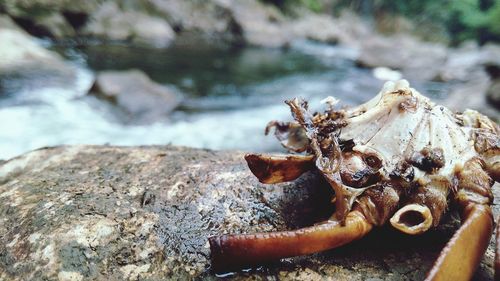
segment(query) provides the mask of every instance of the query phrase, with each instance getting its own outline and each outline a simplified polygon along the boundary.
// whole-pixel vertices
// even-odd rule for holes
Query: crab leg
[[[471,203],[464,208],[463,213],[463,224],[454,235],[442,251],[432,268],[428,274],[426,280],[469,280],[471,279],[487,248],[493,229],[493,224],[492,213],[490,207],[486,205]]]
[[[486,250],[492,234],[494,224],[492,212],[489,206],[492,201],[491,187],[494,183],[483,169],[483,163],[481,159],[477,158],[473,158],[465,163],[463,168],[458,174],[458,183],[459,189],[455,197],[455,199],[461,211],[462,225],[457,231],[442,251],[431,270],[429,272],[426,280],[470,280]]]
[[[218,272],[226,270],[240,269],[246,266],[253,266],[276,260],[283,258],[309,254],[341,246],[364,236],[372,229],[372,225],[368,223],[363,214],[358,211],[352,211],[347,216],[345,225],[343,226],[337,221],[328,221],[311,227],[290,231],[266,233],[261,233],[245,235],[226,235],[209,238],[211,253],[212,265],[214,270]]]
[[[495,241],[496,243],[495,262],[495,275],[494,280],[500,280],[500,222],[499,224],[497,219],[496,237]]]
[[[277,156],[257,154],[247,154],[245,158],[252,173],[258,178],[260,182],[268,184],[278,183],[295,180],[297,178],[305,172],[311,170],[314,166],[314,158],[312,155],[306,156],[299,155]]]

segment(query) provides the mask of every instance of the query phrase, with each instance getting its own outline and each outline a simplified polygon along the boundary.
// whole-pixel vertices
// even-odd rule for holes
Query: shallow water
[[[67,80],[41,73],[31,73],[25,77],[11,76],[0,76],[0,159],[7,159],[36,148],[65,144],[103,144],[126,145],[170,144],[216,149],[234,149],[254,151],[275,151],[281,149],[274,139],[263,135],[263,129],[269,120],[290,120],[288,108],[283,104],[283,100],[297,96],[301,96],[309,100],[312,108],[319,108],[319,101],[328,95],[332,95],[342,100],[343,104],[356,104],[367,100],[378,92],[383,82],[374,78],[370,70],[356,67],[352,59],[356,51],[320,44],[301,42],[286,50],[250,48],[226,48],[198,45],[190,47],[182,46],[161,50],[155,50],[119,45],[90,45],[77,47],[52,46],[77,68],[75,79]],[[184,103],[167,119],[145,125],[129,125],[122,122],[114,105],[86,95],[96,71],[102,70],[131,68],[141,69],[157,82],[177,87],[184,95]],[[436,99],[446,94],[446,84],[413,81],[420,90]]]

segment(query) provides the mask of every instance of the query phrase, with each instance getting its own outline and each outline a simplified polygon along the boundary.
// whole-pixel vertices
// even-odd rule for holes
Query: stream
[[[330,94],[341,100],[343,105],[352,105],[366,101],[375,95],[384,83],[374,77],[371,70],[357,67],[353,59],[356,55],[355,50],[309,42],[298,42],[287,49],[243,48],[220,47],[203,45],[175,46],[165,49],[148,49],[116,44],[112,45],[89,44],[82,46],[50,46],[77,68],[75,79],[71,81],[32,72],[28,77],[0,76],[0,159],[7,159],[39,147],[73,144],[143,145],[158,144],[170,144],[213,149],[234,149],[250,151],[284,151],[272,136],[264,136],[264,129],[269,120],[291,120],[289,111],[283,101],[298,96],[306,98],[313,109],[321,109],[320,101]],[[98,70],[127,70],[132,68],[140,69],[156,82],[176,87],[184,96],[181,106],[169,117],[151,124],[137,125],[123,123],[118,116],[114,104],[86,95]],[[409,78],[412,85],[435,100],[446,97],[447,84],[428,81],[413,81]]]

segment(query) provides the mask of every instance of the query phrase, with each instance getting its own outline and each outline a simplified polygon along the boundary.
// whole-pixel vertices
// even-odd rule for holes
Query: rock
[[[140,12],[130,11],[122,11],[115,2],[105,2],[99,8],[91,17],[83,32],[89,35],[99,37],[106,40],[116,40],[125,41],[129,40],[133,42],[160,48],[168,47],[175,37],[175,33],[167,22],[163,19],[158,17],[150,16]]]
[[[497,108],[497,110],[500,110],[500,79],[495,79],[497,80],[494,80],[488,90],[486,95],[489,102]],[[497,119],[500,119],[498,117],[497,115]]]
[[[137,123],[149,123],[165,117],[180,103],[180,96],[174,89],[160,85],[154,82],[142,72],[138,70],[131,70],[127,71],[105,71],[98,73],[96,80],[89,93],[111,101],[116,104],[126,112],[130,121]]]
[[[75,31],[68,21],[59,13],[53,13],[46,16],[39,17],[34,19],[34,24],[45,29],[49,32],[51,37],[58,39],[63,39],[67,37],[73,37],[76,35]]]
[[[483,70],[471,72],[468,76],[467,81],[453,84],[447,97],[443,102],[444,105],[455,111],[463,111],[468,108],[476,110],[484,114],[497,121],[500,120],[500,112],[487,102],[487,93],[492,85],[487,73]]]
[[[372,27],[367,24],[361,17],[351,12],[344,10],[340,14],[335,20],[339,34],[338,35],[339,39],[339,43],[345,46],[356,49],[361,49],[361,46],[365,38],[367,38],[375,32]]]
[[[20,32],[24,32],[19,26],[14,23],[14,22],[9,16],[0,14],[0,29],[7,29],[14,30]]]
[[[242,1],[232,1],[229,7],[236,23],[240,26],[244,39],[248,44],[252,45],[268,47],[283,47],[289,45],[293,38],[294,40],[292,31],[288,25],[287,25],[283,16],[274,6],[263,4],[257,1],[246,0]]]
[[[496,108],[495,115],[496,121],[500,120],[500,60],[500,45],[496,44],[488,43],[481,48],[480,55],[481,59],[480,60],[481,65],[486,71],[489,76],[491,83],[486,93],[486,99],[492,106]]]
[[[191,0],[89,1],[78,0],[73,2],[67,0],[36,0],[32,1],[14,0],[6,0],[5,9],[8,14],[26,22],[25,29],[38,36],[50,36],[56,38],[75,35],[97,37],[104,40],[113,40],[128,41],[160,47],[168,46],[176,37],[174,31],[185,39],[187,34],[193,34],[214,43],[227,42],[237,45],[244,43],[257,46],[270,47],[288,47],[292,41],[304,38],[327,43],[340,43],[357,47],[361,38],[365,38],[369,28],[359,17],[344,11],[337,20],[326,14],[315,14],[300,8],[295,9],[296,18],[285,15],[275,6],[256,0],[209,0],[205,1]]]
[[[331,16],[327,15],[315,14],[311,13],[311,14],[304,15],[295,21],[292,22],[292,29],[295,36],[304,38],[320,42],[329,43],[338,43],[341,35],[336,22]]]
[[[39,71],[44,71],[49,74],[57,74],[66,77],[74,76],[74,69],[66,64],[63,60],[57,53],[47,50],[38,43],[35,38],[16,28],[12,28],[7,25],[0,25],[0,56],[0,73],[4,74],[13,73],[18,73],[22,75]]]
[[[240,40],[241,32],[240,27],[235,23],[231,12],[228,7],[228,1],[221,0],[201,1],[167,0],[148,0],[148,9],[153,10],[168,21],[170,25],[181,33],[191,33],[202,34],[202,36],[210,37],[216,40],[222,38],[231,41],[236,41]]]
[[[448,55],[446,61],[443,65],[437,78],[442,81],[449,81],[453,80],[466,81],[468,80],[472,72],[482,71],[481,61],[482,61],[480,49],[475,42],[470,42],[455,49],[451,47],[448,51]]]
[[[488,43],[481,48],[481,63],[486,66],[495,66],[499,68],[500,68],[500,45],[491,43]]]
[[[69,0],[35,0],[31,1],[17,0],[4,0],[0,7],[4,9],[5,13],[16,19],[17,22],[27,31],[34,36],[41,37],[47,36],[57,39],[76,36],[75,31],[80,27],[74,23],[73,16],[84,15],[85,17],[95,11],[100,1],[95,1],[77,0],[73,1]]]
[[[332,211],[330,200],[332,193],[319,176],[311,173],[303,176],[295,182],[275,185],[261,185],[250,172],[239,152],[219,152],[168,146],[144,147],[72,146],[40,149],[10,160],[0,165],[0,280],[88,280],[97,279],[120,280],[180,280],[193,279],[216,280],[214,274],[210,271],[208,237],[216,234],[292,229],[309,225],[328,217]],[[397,280],[422,280],[437,254],[452,234],[457,224],[452,220],[436,230],[419,236],[407,236],[387,228],[378,228],[361,240],[340,248],[313,255],[289,259],[269,265],[263,269],[235,274],[235,280],[299,280],[325,279],[346,280],[386,279]],[[473,280],[493,280],[493,246],[491,243]],[[499,214],[498,198],[493,206],[496,218]],[[500,199],[499,188],[494,189],[495,196]]]
[[[357,61],[360,65],[368,67],[374,67],[381,66],[393,69],[401,70],[405,78],[424,80],[430,80],[435,78],[439,75],[441,67],[445,63],[446,57],[447,49],[444,45],[424,42],[418,40],[412,36],[404,35],[397,35],[389,37],[378,35],[374,35],[367,38],[361,42],[361,54]]]
[[[30,1],[22,0],[2,0],[1,6],[2,6],[7,14],[17,17],[25,17],[30,18],[42,14],[46,15],[55,12],[69,11],[70,12],[80,12],[88,14],[92,13],[96,8],[100,1],[76,0],[28,0]]]

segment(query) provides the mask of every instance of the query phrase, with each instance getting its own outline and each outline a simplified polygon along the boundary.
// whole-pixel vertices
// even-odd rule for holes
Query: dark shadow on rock
[[[89,16],[87,13],[74,11],[63,11],[62,14],[69,24],[73,27],[75,31],[78,31],[84,27],[87,22],[89,18]]]

